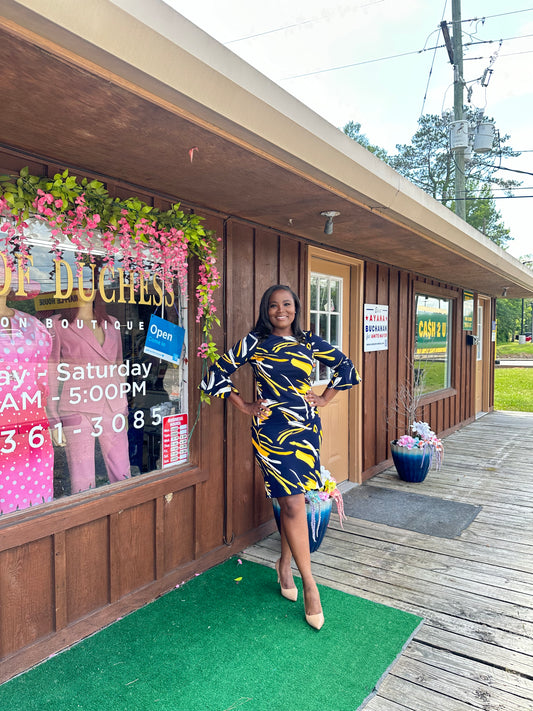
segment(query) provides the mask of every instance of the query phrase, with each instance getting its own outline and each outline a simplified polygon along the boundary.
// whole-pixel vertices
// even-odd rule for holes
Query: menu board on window
[[[169,416],[163,418],[162,447],[162,464],[163,468],[179,464],[187,461],[188,437],[188,426],[186,414],[178,414]]]

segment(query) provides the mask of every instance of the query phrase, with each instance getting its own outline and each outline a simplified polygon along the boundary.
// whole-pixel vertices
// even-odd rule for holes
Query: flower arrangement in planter
[[[399,476],[402,480],[412,482],[420,482],[424,480],[431,466],[437,469],[441,466],[443,454],[443,446],[442,442],[431,429],[428,423],[417,419],[417,413],[424,390],[424,374],[423,369],[415,368],[413,362],[409,361],[409,371],[412,375],[412,381],[402,383],[397,390],[394,402],[391,408],[395,414],[408,423],[411,434],[404,434],[390,442],[391,453]]]
[[[93,263],[95,249],[102,255],[103,264],[119,259],[124,269],[143,274],[148,267],[154,270],[154,265],[165,289],[170,292],[176,279],[183,293],[186,288],[189,261],[194,258],[198,264],[196,321],[202,324],[203,341],[198,350],[198,356],[215,362],[218,352],[210,331],[216,325],[220,325],[213,299],[214,292],[220,284],[220,276],[216,264],[217,239],[214,233],[202,226],[202,217],[182,211],[179,204],[174,204],[166,211],[153,207],[134,197],[124,199],[112,198],[102,183],[96,180],[80,179],[66,171],[50,177],[30,175],[28,167],[21,169],[18,177],[10,175],[0,175],[0,247],[8,268],[12,268],[17,259],[24,267],[31,254],[31,241],[28,237],[29,221],[36,220],[47,224],[50,229],[53,255],[60,260],[65,244],[74,247],[79,273],[88,257]]]
[[[417,482],[424,480],[430,467],[434,466],[437,470],[441,466],[443,454],[443,443],[430,428],[428,423],[416,420],[411,426],[412,435],[405,435],[391,442],[391,452],[399,475],[403,480]]]
[[[346,517],[344,511],[343,497],[337,486],[336,480],[332,477],[331,473],[322,466],[321,471],[321,478],[324,485],[319,489],[307,489],[305,495],[309,537],[310,551],[315,552],[321,544],[328,526],[332,509],[332,503],[335,502],[341,525]],[[278,530],[280,529],[280,509],[277,499],[272,499],[273,508]]]

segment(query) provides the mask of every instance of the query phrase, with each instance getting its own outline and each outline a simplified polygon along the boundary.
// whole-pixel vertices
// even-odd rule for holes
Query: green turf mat
[[[275,571],[261,565],[232,558],[31,670],[0,686],[0,708],[9,711],[211,711],[355,711],[373,690],[420,624],[421,618],[320,585],[320,591],[326,622],[319,632],[305,624],[300,580],[299,602],[293,603],[280,596]]]

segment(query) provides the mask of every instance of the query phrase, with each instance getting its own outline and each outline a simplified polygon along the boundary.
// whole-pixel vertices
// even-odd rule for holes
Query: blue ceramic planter
[[[332,507],[333,498],[325,501],[321,501],[314,506],[314,532],[313,529],[313,512],[311,504],[306,503],[306,507],[307,517],[310,552],[315,552],[321,544],[327,529],[329,523]],[[272,499],[273,510],[278,530],[280,530],[280,508],[277,499]]]
[[[431,451],[427,448],[422,449],[416,448],[411,449],[397,445],[392,442],[390,444],[393,460],[399,476],[403,481],[418,483],[424,481],[427,475],[432,460]]]

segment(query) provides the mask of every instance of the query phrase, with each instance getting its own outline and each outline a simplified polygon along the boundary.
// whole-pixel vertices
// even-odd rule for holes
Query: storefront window
[[[20,262],[10,269],[4,256],[0,256],[0,514],[6,514],[64,496],[179,464],[187,460],[187,363],[186,354],[187,302],[178,292],[167,293],[155,265],[147,261],[145,272],[127,269],[118,259],[107,263],[98,249],[85,253],[83,269],[78,276],[73,248],[63,250],[60,256],[52,249],[48,226],[34,224],[29,267]]]
[[[451,386],[451,321],[452,315],[451,300],[428,295],[416,294],[416,330],[415,343],[414,374],[415,384],[422,394],[437,391]]]

